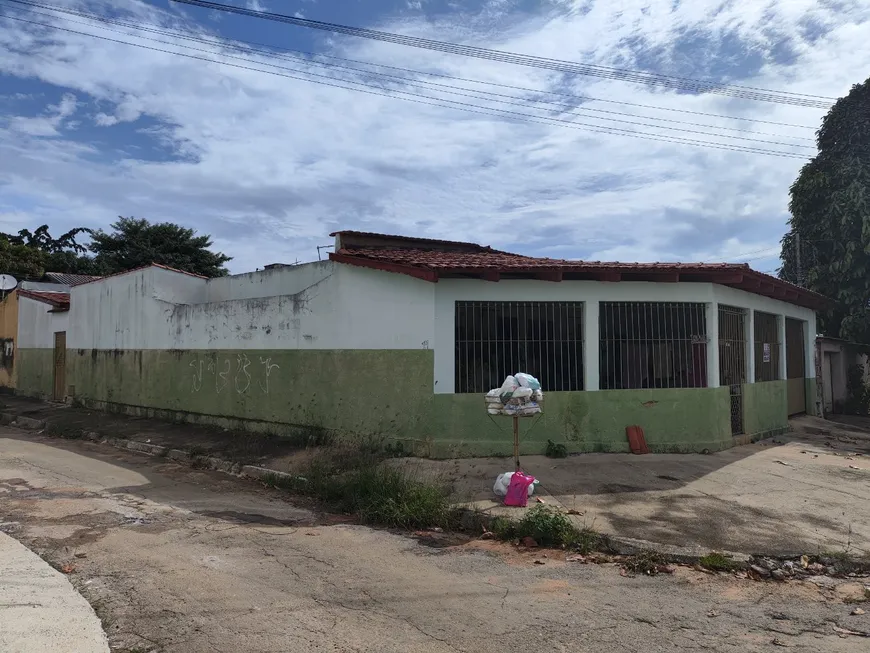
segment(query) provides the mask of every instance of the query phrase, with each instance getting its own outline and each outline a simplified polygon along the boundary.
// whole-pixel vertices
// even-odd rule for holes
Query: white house
[[[548,439],[565,444],[569,451],[626,451],[625,426],[640,424],[652,451],[712,451],[786,429],[789,414],[815,411],[814,313],[827,299],[742,265],[605,263],[525,257],[473,244],[344,231],[336,233],[330,260],[208,280],[155,265],[73,287],[70,292],[64,379],[18,390],[33,394],[63,393],[92,406],[281,432],[288,425],[317,425],[351,437],[382,437],[429,456],[505,453],[511,449],[510,425],[488,417],[481,396],[510,373],[525,371],[540,378],[546,395],[542,418],[524,422],[523,451],[542,452]],[[32,341],[45,348],[57,341],[53,333],[37,334]],[[34,322],[36,332],[54,327]]]

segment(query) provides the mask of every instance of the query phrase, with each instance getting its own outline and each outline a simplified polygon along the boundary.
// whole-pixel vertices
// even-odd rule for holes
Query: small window
[[[455,302],[455,393],[484,393],[493,388],[500,387],[506,376],[519,372],[530,373],[540,379],[544,392],[583,390],[583,351],[582,302]]]
[[[600,360],[600,389],[694,388],[707,386],[707,352],[706,305],[700,303],[625,302],[601,302],[599,308]]]
[[[754,319],[755,382],[779,380],[780,376],[779,366],[780,358],[780,342],[778,321],[775,315],[755,311]]]

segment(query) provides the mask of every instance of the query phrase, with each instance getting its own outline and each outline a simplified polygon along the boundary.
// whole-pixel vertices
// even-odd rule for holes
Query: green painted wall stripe
[[[429,350],[374,350],[174,351],[140,350],[113,351],[67,350],[67,384],[75,387],[75,398],[103,408],[121,407],[128,412],[177,416],[197,422],[230,424],[236,421],[281,432],[283,424],[324,426],[352,437],[382,437],[403,443],[410,450],[437,457],[472,455],[510,455],[512,448],[511,419],[487,415],[481,395],[433,394],[433,352]],[[545,394],[544,415],[521,420],[521,453],[543,453],[548,440],[565,444],[570,452],[628,452],[625,427],[640,424],[653,452],[715,451],[732,446],[728,388],[618,390]],[[785,380],[744,385],[744,423],[747,436],[778,431],[788,427]],[[53,351],[46,349],[20,351],[19,385],[22,393],[51,395]]]
[[[17,379],[17,392],[30,396],[45,397],[51,397],[53,393],[54,373],[54,349],[33,349],[18,349],[16,353]]]

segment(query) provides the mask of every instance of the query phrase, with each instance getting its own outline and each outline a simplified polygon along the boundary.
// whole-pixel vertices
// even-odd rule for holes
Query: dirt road
[[[435,549],[408,537],[322,518],[248,482],[82,442],[63,442],[4,428],[0,430],[0,520],[5,531],[56,564],[73,564],[72,580],[101,616],[114,651],[207,652],[342,651],[443,652],[469,651],[501,653],[520,647],[540,653],[555,651],[772,651],[784,646],[807,651],[864,651],[868,639],[836,632],[835,628],[870,631],[870,616],[849,616],[853,607],[841,600],[864,590],[858,582],[823,589],[807,583],[758,583],[681,569],[673,576],[625,578],[613,567],[564,563],[564,554],[517,553],[509,547],[478,543]]]

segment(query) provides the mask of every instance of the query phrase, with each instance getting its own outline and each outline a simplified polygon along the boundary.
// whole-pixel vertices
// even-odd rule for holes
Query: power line
[[[669,143],[694,145],[708,148],[805,160],[806,156],[794,153],[738,145],[714,143],[693,139],[685,139],[674,136],[647,133],[599,125],[592,125],[542,116],[538,116],[491,107],[481,107],[477,105],[402,91],[387,93],[357,88],[334,83],[334,78],[298,70],[301,74],[329,78],[333,82],[325,82],[274,71],[222,61],[185,53],[173,51],[88,33],[30,20],[17,16],[6,15],[7,18],[47,28],[177,56],[313,83],[380,96],[444,108],[454,108],[471,113],[509,118],[523,122],[571,128],[580,130],[613,135],[622,135]],[[340,80],[345,84],[351,84],[368,88],[372,87],[363,83]],[[245,60],[251,63],[272,67],[282,68],[271,64]],[[429,102],[411,98],[422,98],[436,102]],[[217,56],[232,56],[218,53],[211,53]],[[155,41],[146,37],[135,37],[145,40]]]
[[[582,116],[588,119],[605,121],[603,120],[608,120],[638,126],[649,127],[662,130],[675,131],[685,134],[690,134],[734,140],[738,140],[745,141],[767,145],[778,145],[795,148],[801,148],[807,150],[812,149],[798,144],[754,138],[743,136],[735,136],[728,134],[719,134],[690,129],[684,127],[673,127],[616,118],[603,118],[596,116]],[[452,89],[450,90],[440,90],[441,93],[481,100],[489,101],[505,105],[516,106],[527,109],[542,110],[542,109],[514,96],[494,93],[486,93],[482,96],[477,92],[468,93],[463,91],[469,90],[449,85],[441,84],[432,84],[441,89]],[[248,62],[252,62],[252,60],[244,57],[238,57],[230,54],[222,53],[215,53],[214,51],[157,39],[152,39],[145,37],[136,35],[137,38],[141,38],[166,45],[171,45],[177,47],[181,47],[196,51],[204,52],[208,54],[223,56]],[[422,83],[416,81],[405,78],[392,75],[386,75],[340,66],[337,68],[345,68],[358,72],[363,72],[369,75],[381,76],[390,79],[395,79],[412,86],[419,85]],[[289,68],[285,66],[280,66],[276,64],[257,62],[265,65],[280,69],[333,80],[337,78],[331,76],[318,74],[296,68]],[[217,44],[213,41],[208,39],[200,39],[194,36],[188,35],[181,35],[181,38],[211,45],[224,45],[219,42]],[[171,36],[177,36],[172,32],[167,32],[160,30],[144,27],[140,27],[134,24],[130,29],[138,29],[145,32],[167,34]],[[127,36],[132,36],[126,32],[112,29],[103,25],[92,25],[84,22],[85,25],[116,33],[121,33]],[[590,126],[610,128],[610,125],[601,125],[585,123],[575,123]],[[351,83],[359,83],[371,87],[371,85],[353,80],[340,79],[339,81],[343,81]],[[34,11],[31,8],[31,13],[49,17],[53,17],[52,15]],[[312,62],[316,65],[324,66],[330,68],[334,64],[327,64]],[[645,119],[651,119],[643,116],[635,116],[631,114],[618,114],[621,115],[630,115]],[[508,98],[511,100],[522,100],[519,102],[514,102],[507,100],[497,98]],[[246,51],[245,49],[236,47],[232,48],[239,51]],[[555,120],[561,120],[548,116],[542,116],[545,118]],[[682,124],[694,124],[692,123],[682,123],[679,121],[667,121]],[[545,104],[555,104],[562,106],[561,104],[544,101]],[[102,24],[111,20],[99,20]],[[700,125],[707,127],[717,128],[716,126]],[[572,110],[568,115],[576,115]],[[421,82],[424,84],[431,84],[428,82]],[[604,113],[616,113],[612,112],[604,111]],[[424,90],[432,90],[424,87]],[[75,23],[77,21],[68,21]]]
[[[549,91],[507,84],[477,80],[426,71],[422,71],[372,62],[363,61],[262,43],[248,40],[234,39],[230,41],[223,39],[211,39],[165,28],[158,28],[81,11],[25,0],[6,0],[17,4],[45,9],[56,12],[129,28],[218,46],[304,61],[309,64],[327,67],[343,68],[371,75],[390,76],[363,69],[311,60],[316,57],[409,73],[481,85],[510,89],[538,95],[548,95],[581,102],[601,102],[654,110],[671,112],[809,130],[815,130],[812,126],[719,114],[600,98],[589,96]],[[606,111],[582,106],[579,110],[637,117],[659,121],[731,131],[736,131],[767,135],[777,135],[745,129],[689,122],[628,113]],[[258,47],[248,49],[239,47],[239,43]],[[439,85],[416,79],[413,83]],[[46,14],[30,10],[36,14],[55,17],[51,14]],[[789,137],[801,140],[814,140],[801,137]],[[293,52],[303,56],[280,54]],[[74,21],[67,21],[76,24],[90,25]]]
[[[750,256],[754,254],[758,254],[772,251],[781,248],[777,245],[753,251],[741,253],[739,254],[727,257],[726,258],[734,260],[735,259],[739,259],[745,256]],[[769,257],[764,257],[752,258],[742,262],[746,262],[754,260],[760,260]],[[718,257],[717,258],[704,261],[705,263],[713,261],[720,260]]]
[[[593,76],[700,93],[709,93],[752,100],[823,109],[829,108],[834,99],[829,97],[718,83],[708,81],[560,60],[488,49],[350,26],[221,4],[204,0],[172,0],[176,2],[208,9],[286,23],[303,27],[419,48],[543,69],[548,69],[565,73]]]
[[[660,129],[685,133],[697,134],[704,136],[735,140],[740,140],[769,145],[780,145],[788,147],[810,149],[805,146],[797,144],[738,136],[734,136],[727,134],[719,134],[702,131],[687,129],[685,127],[677,128],[635,121],[613,118],[602,118],[595,116],[585,116],[586,118],[594,120],[609,120],[617,122],[621,122],[632,125],[650,127],[654,129]],[[517,106],[528,109],[539,110],[543,109],[525,102],[512,102],[500,99],[493,99],[493,97],[498,98],[522,99],[511,96],[506,96],[502,94],[494,94],[480,95],[476,93],[468,93],[460,92],[469,89],[459,89],[453,86],[440,84],[435,84],[438,88],[458,89],[456,90],[445,90],[439,92],[476,99],[480,99],[506,105]],[[269,63],[255,62],[267,66],[331,80],[337,80],[332,76],[321,75],[307,71]],[[214,55],[219,54],[211,51],[157,39],[151,39],[137,35],[136,37],[168,45],[187,48],[195,51],[199,51]],[[617,131],[626,131],[607,125],[580,123],[573,121],[566,121],[548,116],[531,116],[534,117],[542,117],[547,120],[552,120],[558,122],[567,122],[574,124],[609,129],[617,129]],[[386,75],[387,78],[397,79],[412,86],[420,84],[416,81],[389,75]],[[184,35],[182,38],[214,45],[214,41]],[[351,80],[340,79],[338,80],[353,84],[361,84],[368,87],[383,90],[381,86],[374,86]],[[252,60],[224,53],[218,55],[241,60],[247,62],[252,62]],[[119,34],[119,31],[101,25],[97,26],[91,25],[87,25]],[[443,98],[433,98],[430,96],[419,96],[425,98],[441,100],[447,102],[454,102]],[[145,31],[161,33],[161,30],[154,30],[147,28],[141,28]],[[371,73],[367,71],[359,71],[356,69],[349,69],[358,72],[363,72],[370,74],[379,75],[376,73]],[[43,13],[30,11],[39,15],[51,16]],[[664,134],[652,134],[656,136],[669,136]],[[648,119],[650,118],[642,116],[632,116]],[[168,32],[170,36],[175,36],[173,32]],[[246,50],[236,47],[236,50],[244,51]],[[127,36],[132,36],[124,32],[120,32]],[[498,111],[506,111],[506,110],[495,108]],[[568,115],[576,115],[570,111]],[[330,64],[320,64],[328,67]],[[707,126],[714,128],[718,128],[715,126]],[[519,114],[527,116],[530,114]],[[467,103],[457,103],[462,105]],[[681,137],[676,137],[682,141]],[[133,25],[134,28],[139,26]],[[675,122],[679,123],[679,121],[670,121]]]

